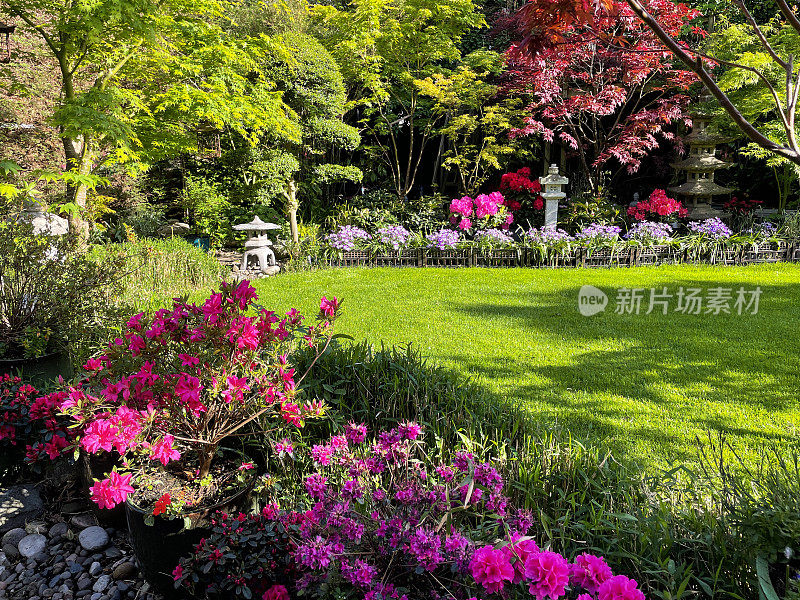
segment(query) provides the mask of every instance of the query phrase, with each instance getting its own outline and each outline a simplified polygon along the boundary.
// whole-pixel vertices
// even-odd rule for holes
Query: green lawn
[[[322,295],[336,296],[345,302],[337,331],[361,339],[396,344],[415,343],[429,358],[476,379],[499,398],[521,401],[545,425],[558,423],[569,428],[577,438],[611,445],[618,457],[662,464],[671,459],[692,460],[696,452],[695,436],[705,437],[708,430],[724,432],[737,443],[751,448],[764,441],[784,444],[797,438],[800,413],[797,402],[800,307],[800,266],[783,264],[728,268],[689,265],[602,270],[469,269],[350,269],[290,274],[257,282],[262,305],[283,310],[295,306],[312,315]],[[756,315],[615,314],[617,288],[664,288],[676,293],[678,287],[761,289],[760,308]],[[578,289],[587,283],[608,292],[609,306],[599,315],[584,317],[578,312]]]

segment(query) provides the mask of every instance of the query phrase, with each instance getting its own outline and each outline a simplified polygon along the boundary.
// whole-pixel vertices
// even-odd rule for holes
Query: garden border
[[[641,266],[682,263],[724,265],[739,265],[790,262],[800,262],[800,240],[793,242],[763,242],[757,245],[746,245],[726,249],[717,253],[705,253],[697,258],[690,256],[690,251],[669,246],[654,246],[645,248],[589,249],[582,247],[575,248],[571,253],[549,257],[543,260],[539,252],[531,248],[522,247],[482,251],[476,248],[444,250],[434,248],[407,249],[395,254],[383,253],[375,256],[365,251],[350,251],[342,253],[337,257],[318,260],[318,265],[329,267],[393,267],[397,268],[422,267],[454,268],[469,267],[504,268],[524,267],[529,268],[601,268]]]

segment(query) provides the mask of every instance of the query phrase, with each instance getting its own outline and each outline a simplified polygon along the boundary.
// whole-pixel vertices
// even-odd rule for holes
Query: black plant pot
[[[181,557],[190,555],[201,539],[210,535],[211,531],[210,517],[217,511],[231,512],[244,506],[255,482],[255,477],[251,477],[250,481],[232,495],[213,505],[192,513],[187,513],[181,516],[189,519],[192,524],[191,529],[184,529],[184,518],[167,519],[160,516],[154,517],[154,525],[147,525],[145,521],[149,514],[128,500],[125,505],[131,546],[139,562],[141,573],[149,583],[167,599],[183,599],[191,597],[185,589],[175,589],[172,573]]]
[[[36,386],[51,383],[60,376],[69,379],[73,374],[73,369],[67,350],[52,352],[36,358],[0,359],[0,374],[8,373],[12,374],[19,373],[24,382]]]

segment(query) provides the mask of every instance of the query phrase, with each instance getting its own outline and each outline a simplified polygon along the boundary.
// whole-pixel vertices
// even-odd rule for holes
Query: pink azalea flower
[[[192,412],[197,413],[202,412],[205,408],[200,400],[201,387],[199,378],[191,376],[185,373],[181,373],[175,388],[175,393],[184,405],[186,405]]]
[[[248,280],[242,280],[234,290],[232,295],[234,300],[236,300],[240,309],[245,310],[252,300],[257,300],[258,296],[255,289]]]
[[[144,316],[144,312],[141,312],[136,315],[132,317],[128,320],[126,324],[129,328],[137,331],[141,331],[142,326],[141,322]]]
[[[151,448],[150,458],[153,460],[158,460],[165,466],[172,460],[178,460],[182,454],[179,451],[173,448],[174,438],[172,435],[167,434],[157,443]]]
[[[84,431],[84,435],[81,440],[81,444],[85,450],[91,454],[95,454],[101,450],[111,451],[118,433],[116,427],[113,427],[109,421],[104,419],[98,419],[89,424]]]
[[[227,389],[222,394],[226,401],[229,403],[235,400],[241,402],[243,399],[245,391],[250,391],[251,388],[247,385],[247,380],[245,377],[239,378],[232,376],[227,376]]]
[[[104,367],[102,358],[89,358],[83,366],[84,369],[88,371],[101,371]]]
[[[254,468],[254,466],[252,462],[243,462],[237,469],[237,470],[242,471],[249,470]]]
[[[129,348],[131,352],[133,357],[138,356],[146,347],[146,343],[143,337],[135,335],[130,338]]]
[[[339,307],[339,302],[335,296],[330,300],[326,299],[328,298],[324,296],[321,300],[320,306],[320,310],[323,315],[329,318],[334,317]]]
[[[224,311],[222,305],[222,294],[218,293],[214,293],[206,300],[201,309],[206,321],[211,324],[215,324],[219,320],[220,316]]]
[[[181,361],[182,366],[195,366],[199,364],[199,359],[196,357],[189,354],[178,354]]]

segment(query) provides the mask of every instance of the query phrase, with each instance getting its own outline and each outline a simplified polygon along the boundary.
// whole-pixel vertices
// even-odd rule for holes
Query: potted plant
[[[123,336],[115,340],[103,355],[92,359],[86,365],[87,375],[73,385],[60,409],[74,418],[75,447],[90,454],[117,453],[116,466],[91,487],[92,500],[102,509],[125,503],[132,544],[145,574],[159,589],[170,589],[169,571],[200,537],[198,530],[207,527],[209,512],[241,503],[251,483],[252,463],[235,448],[235,442],[245,435],[270,435],[287,426],[302,427],[307,418],[323,414],[323,405],[302,403],[290,357],[301,342],[323,352],[332,338],[332,327],[338,307],[337,299],[322,301],[318,324],[306,326],[296,310],[281,316],[256,306],[257,293],[247,280],[236,286],[224,283],[200,305],[177,298],[170,309],[162,309],[149,316],[140,313],[127,321]]]
[[[108,310],[108,288],[115,278],[115,264],[104,265],[93,262],[71,237],[36,233],[33,223],[21,208],[6,212],[6,218],[0,221],[0,373],[22,371],[27,382],[34,383],[72,375],[72,369],[68,351],[70,342],[83,336],[88,324]]]

